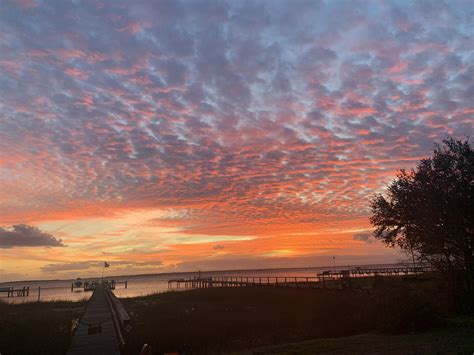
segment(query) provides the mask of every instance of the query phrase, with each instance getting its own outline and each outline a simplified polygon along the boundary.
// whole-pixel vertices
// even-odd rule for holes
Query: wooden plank
[[[111,311],[107,301],[104,286],[97,286],[93,294],[88,302],[87,306],[78,326],[75,331],[70,344],[67,354],[71,355],[88,354],[120,354],[119,342],[113,320]],[[90,335],[89,328],[100,326],[100,331]]]

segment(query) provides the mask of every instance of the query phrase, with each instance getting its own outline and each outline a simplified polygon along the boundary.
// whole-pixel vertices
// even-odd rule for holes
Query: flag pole
[[[105,260],[104,262],[102,272],[102,278],[101,276],[102,282],[103,283],[105,282],[103,281],[105,268],[109,267],[110,266]]]

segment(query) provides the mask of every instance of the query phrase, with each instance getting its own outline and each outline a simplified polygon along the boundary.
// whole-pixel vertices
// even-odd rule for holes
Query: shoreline
[[[226,286],[280,286],[285,287],[318,288],[325,287],[340,283],[342,287],[350,286],[352,282],[361,283],[357,280],[369,279],[373,277],[392,277],[427,274],[434,272],[433,270],[410,270],[409,264],[403,263],[396,264],[374,264],[375,268],[366,265],[356,266],[341,266],[335,269],[325,270],[321,268],[264,269],[243,271],[231,270],[223,272],[206,272],[184,273],[176,276],[172,279],[154,275],[127,279],[117,279],[112,276],[105,277],[104,280],[115,280],[118,287],[113,290],[119,298],[130,298],[172,291],[180,291],[196,288],[192,281],[202,277],[203,283],[197,283],[198,287],[211,287],[215,282],[219,287]],[[71,300],[69,301],[88,299],[92,290],[79,287],[75,288],[72,284],[74,280],[65,281],[54,281],[50,284],[46,283],[32,283],[26,287],[24,282],[18,284],[29,291],[27,296],[16,295],[18,289],[20,293],[23,288],[15,288],[14,283],[7,286],[16,289],[11,298],[0,293],[0,299],[7,303],[21,303],[51,300],[52,301]],[[171,284],[171,289],[169,283],[175,281],[176,285]],[[80,281],[88,282],[87,278]],[[184,288],[178,283],[183,282]],[[230,280],[228,285],[223,284]],[[207,281],[209,285],[204,285]],[[131,288],[126,286],[131,284]],[[236,282],[240,279],[240,283]]]
[[[295,267],[282,268],[240,269],[216,270],[202,270],[171,272],[157,273],[135,274],[116,275],[104,276],[104,279],[134,277],[142,277],[175,275],[192,274],[198,274],[200,271],[202,274],[217,273],[240,272],[258,272],[267,271],[290,270],[300,270],[323,269],[333,270],[335,266],[326,265],[321,266]],[[74,281],[78,278],[56,279],[33,279],[9,281],[0,281],[0,285],[23,283],[44,282],[59,282]],[[362,267],[385,266],[410,265],[413,263],[407,262],[399,262],[397,263],[351,264],[343,265],[336,265],[336,269],[347,268]],[[102,277],[81,277],[82,280],[96,280]]]

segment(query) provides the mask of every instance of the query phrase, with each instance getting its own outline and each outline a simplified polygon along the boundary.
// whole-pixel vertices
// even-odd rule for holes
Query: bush
[[[386,288],[378,291],[375,295],[375,309],[376,327],[378,331],[388,333],[409,333],[429,330],[444,325],[446,318],[445,307],[442,306],[437,298],[425,290],[404,288]]]

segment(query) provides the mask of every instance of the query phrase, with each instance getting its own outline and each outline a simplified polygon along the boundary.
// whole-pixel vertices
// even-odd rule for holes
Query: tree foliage
[[[474,263],[474,151],[468,140],[456,141],[452,139],[445,139],[441,145],[436,145],[433,156],[420,161],[415,168],[409,171],[401,170],[394,181],[389,185],[385,195],[379,194],[374,197],[371,202],[372,215],[371,220],[376,237],[391,246],[397,246],[410,253],[441,268],[464,270],[471,276]]]

